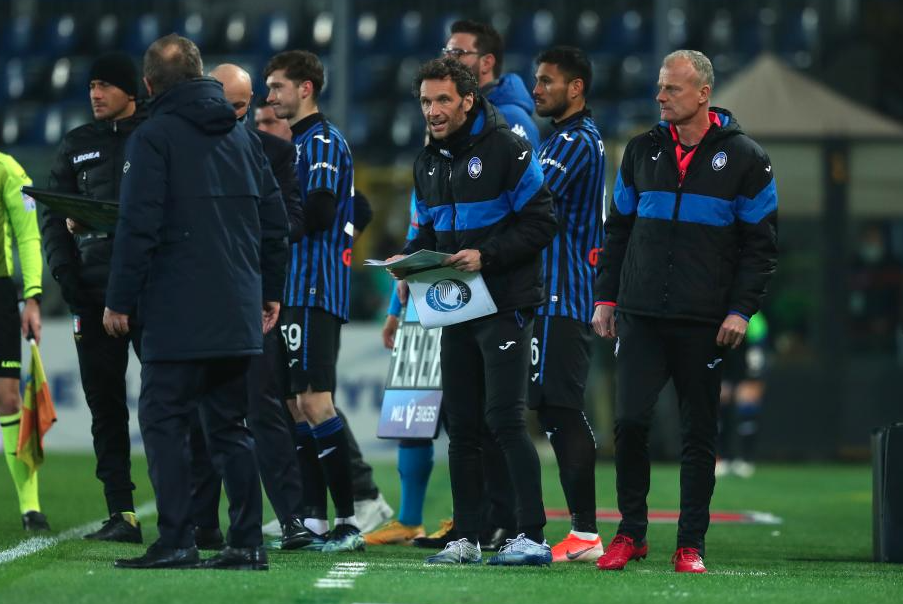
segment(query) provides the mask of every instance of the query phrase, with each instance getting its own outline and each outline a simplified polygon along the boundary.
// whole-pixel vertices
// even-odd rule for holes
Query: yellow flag
[[[43,437],[57,419],[54,406],[36,342],[30,338],[31,358],[30,367],[26,380],[26,385],[23,402],[18,445],[16,452],[17,457],[34,471],[40,466],[44,459],[43,442]]]

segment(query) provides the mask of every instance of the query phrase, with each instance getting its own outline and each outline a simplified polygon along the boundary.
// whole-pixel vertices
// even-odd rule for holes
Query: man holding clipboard
[[[540,167],[527,143],[512,133],[496,109],[480,97],[474,75],[452,58],[431,60],[422,67],[414,84],[429,130],[430,142],[414,162],[416,204],[421,229],[403,251],[407,255],[424,249],[449,254],[435,282],[428,283],[420,301],[438,313],[459,312],[480,301],[473,291],[484,283],[488,300],[497,310],[477,318],[461,315],[462,321],[443,328],[441,358],[443,400],[448,420],[450,465],[455,524],[461,539],[448,544],[445,550],[427,559],[428,563],[478,563],[482,561],[478,540],[481,523],[482,475],[481,436],[484,420],[502,449],[512,479],[517,506],[518,537],[504,546],[489,564],[550,564],[551,552],[543,537],[544,518],[538,457],[526,430],[524,416],[530,360],[530,342],[534,310],[544,300],[540,254],[556,233],[556,221]],[[405,277],[406,270],[388,267],[397,278]],[[397,255],[386,262],[402,260]]]

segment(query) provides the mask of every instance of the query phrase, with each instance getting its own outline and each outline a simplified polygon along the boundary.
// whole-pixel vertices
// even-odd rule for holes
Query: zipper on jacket
[[[451,224],[452,240],[457,243],[456,226],[456,207],[454,201],[454,194],[452,185],[453,167],[453,159],[448,162],[449,175],[448,180],[448,185],[450,196],[452,215]]]

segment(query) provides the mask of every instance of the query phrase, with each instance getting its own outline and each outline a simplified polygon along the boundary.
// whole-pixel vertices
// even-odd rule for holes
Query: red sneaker
[[[702,558],[699,553],[699,549],[686,547],[678,549],[672,557],[676,572],[701,573],[707,572]]]
[[[605,553],[599,557],[596,563],[597,568],[601,570],[622,570],[629,561],[642,559],[646,558],[648,551],[648,545],[644,542],[641,546],[637,547],[633,538],[619,534],[615,536],[606,549]]]

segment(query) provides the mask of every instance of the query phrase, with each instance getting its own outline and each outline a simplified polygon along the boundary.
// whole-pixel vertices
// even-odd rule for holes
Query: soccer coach
[[[678,50],[663,58],[656,99],[660,106],[661,123],[630,141],[625,149],[605,227],[593,325],[600,337],[616,338],[615,460],[618,507],[623,517],[614,539],[596,564],[601,570],[621,570],[628,561],[646,557],[647,495],[651,478],[647,439],[657,395],[670,377],[677,390],[683,444],[681,464],[680,512],[674,565],[676,572],[704,572],[705,537],[709,524],[709,507],[714,487],[715,446],[723,354],[742,343],[749,318],[757,312],[777,262],[777,194],[770,160],[761,147],[745,134],[729,111],[708,106],[714,79],[711,61],[699,51]]]
[[[139,419],[157,504],[159,538],[142,557],[115,561],[118,568],[187,568],[199,564],[191,514],[191,474],[188,438],[190,416],[198,407],[210,457],[225,481],[230,501],[229,545],[222,552],[202,564],[208,568],[267,569],[261,534],[261,495],[252,439],[244,421],[252,391],[249,375],[252,356],[262,354],[263,334],[275,325],[284,284],[288,226],[284,205],[258,139],[237,123],[219,82],[203,77],[200,53],[192,41],[172,34],[153,42],[144,56],[145,83],[153,99],[148,120],[134,132],[127,145],[119,216],[103,323],[108,334],[121,337],[130,331],[129,320],[137,311],[142,330],[142,382],[139,400]]]
[[[431,139],[415,160],[414,175],[419,233],[403,250],[407,255],[424,248],[452,254],[445,263],[461,271],[481,272],[498,310],[496,314],[443,328],[441,347],[443,404],[448,420],[450,468],[455,527],[462,539],[449,543],[444,551],[427,559],[431,563],[476,563],[482,560],[478,542],[483,494],[481,439],[484,421],[501,448],[514,489],[519,536],[502,548],[489,564],[550,564],[552,554],[542,535],[545,518],[542,500],[539,459],[528,434],[524,418],[530,362],[530,342],[535,308],[544,301],[540,254],[557,232],[551,197],[529,143],[512,133],[496,108],[479,96],[475,76],[456,60],[446,57],[423,64],[414,84]]]

